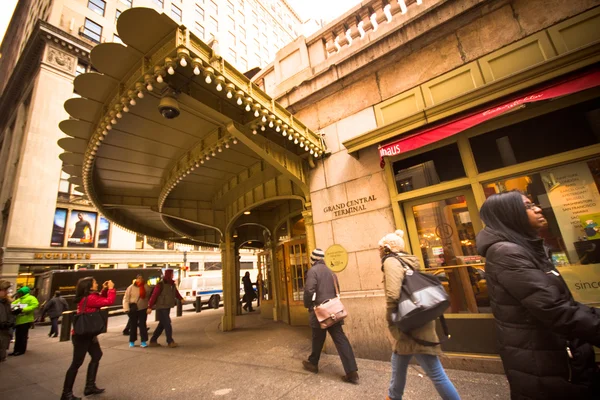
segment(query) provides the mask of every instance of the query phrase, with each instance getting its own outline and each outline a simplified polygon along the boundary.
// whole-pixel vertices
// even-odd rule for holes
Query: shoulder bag
[[[325,301],[319,305],[315,306],[314,310],[316,317],[319,322],[321,329],[326,329],[346,318],[348,314],[340,299],[338,284],[336,278],[332,272],[332,276],[336,292],[336,297]]]
[[[405,275],[402,284],[400,298],[398,304],[397,310],[392,316],[393,321],[400,331],[407,335],[416,342],[425,346],[435,346],[445,341],[450,338],[445,320],[443,314],[450,305],[449,298],[440,281],[436,277],[416,271],[400,257],[395,257],[405,270]],[[440,317],[442,329],[445,336],[441,342],[431,342],[416,338],[410,334],[410,332]]]
[[[90,313],[85,313],[88,297],[86,295],[81,313],[77,313],[74,317],[73,324],[74,333],[78,335],[82,335],[95,336],[104,332],[106,332],[107,324],[107,316],[100,312],[100,310]]]

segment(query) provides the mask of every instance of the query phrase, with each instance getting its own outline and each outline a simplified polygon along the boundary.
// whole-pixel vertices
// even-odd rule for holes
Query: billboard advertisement
[[[76,210],[72,210],[70,216],[68,231],[68,236],[67,247],[81,247],[94,248],[94,236],[95,232],[94,229],[96,225],[97,214],[93,212],[80,211]]]
[[[98,248],[108,248],[109,246],[110,223],[107,219],[100,215],[98,226],[99,233],[98,242]]]
[[[63,246],[63,243],[65,232],[66,219],[67,211],[66,209],[57,208],[55,211],[54,221],[53,226],[51,240],[51,247],[59,247]]]

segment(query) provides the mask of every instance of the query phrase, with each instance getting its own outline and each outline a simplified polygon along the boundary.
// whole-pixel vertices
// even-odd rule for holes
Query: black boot
[[[74,396],[72,392],[63,392],[60,400],[81,400],[81,398]]]
[[[99,367],[99,363],[94,363],[90,362],[87,373],[86,381],[86,385],[84,391],[84,395],[87,396],[103,393],[105,389],[98,388],[95,383],[96,379],[96,375]]]
[[[77,369],[73,372],[70,368],[67,372],[64,383],[62,397],[61,395],[61,400],[81,400],[81,398],[74,396],[72,391],[73,387],[77,374]]]

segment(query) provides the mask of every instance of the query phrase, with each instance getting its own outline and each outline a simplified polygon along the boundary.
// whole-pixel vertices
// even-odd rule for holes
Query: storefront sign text
[[[333,216],[335,217],[352,214],[357,212],[366,210],[366,204],[372,201],[376,200],[375,194],[370,196],[358,198],[359,199],[350,200],[344,203],[340,203],[324,207],[323,212],[326,213],[333,212]]]
[[[47,259],[45,260],[54,259],[59,259],[80,260],[85,259],[89,260],[91,258],[91,254],[87,253],[34,253],[34,259]]]

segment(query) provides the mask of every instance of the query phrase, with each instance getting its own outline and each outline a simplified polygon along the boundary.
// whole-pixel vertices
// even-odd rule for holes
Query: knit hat
[[[403,252],[405,248],[405,243],[403,239],[404,233],[402,230],[397,230],[393,233],[387,234],[380,240],[378,244],[380,248],[387,248],[391,251],[395,253],[399,252]]]
[[[16,292],[24,296],[25,295],[30,294],[30,288],[27,286],[25,286],[21,288]]]
[[[8,290],[11,286],[12,285],[10,281],[6,280],[0,279],[0,290]]]
[[[317,248],[313,250],[311,254],[311,261],[313,264],[320,260],[323,260],[325,256],[325,254],[322,249]]]
[[[171,269],[167,269],[164,271],[164,275],[163,280],[167,281],[168,282],[172,282],[173,280],[173,270]]]

